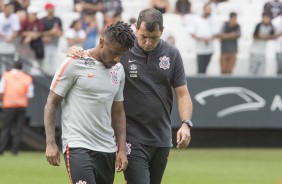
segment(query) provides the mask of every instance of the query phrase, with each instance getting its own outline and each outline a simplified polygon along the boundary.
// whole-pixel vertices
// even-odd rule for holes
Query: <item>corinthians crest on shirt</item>
[[[118,73],[117,71],[112,70],[108,73],[110,74],[110,79],[112,84],[117,85],[119,84]]]
[[[159,63],[159,67],[165,70],[169,69],[170,67],[170,58],[166,56],[161,57],[159,58],[160,62]]]

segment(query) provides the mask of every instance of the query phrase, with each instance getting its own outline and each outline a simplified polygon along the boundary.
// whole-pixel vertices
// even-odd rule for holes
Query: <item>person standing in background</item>
[[[96,45],[97,40],[99,32],[98,23],[97,23],[95,14],[94,14],[91,12],[86,12],[84,17],[83,19],[83,23],[82,28],[85,32],[86,36],[86,39],[84,43],[83,44],[83,49],[85,49],[87,50],[95,47]]]
[[[275,41],[276,47],[275,45],[276,53],[276,57],[277,67],[276,72],[279,76],[280,75],[282,74],[282,33],[282,15],[280,15],[270,21],[274,27],[275,33],[277,36],[275,40]]]
[[[27,12],[27,17],[23,22],[21,26],[21,30],[20,30],[22,38],[22,41],[21,41],[23,45],[29,45],[32,50],[34,51],[35,57],[37,60],[37,61],[41,62],[43,60],[44,56],[44,44],[42,40],[43,29],[43,25],[42,20],[37,17],[37,14],[39,10],[37,6],[34,6],[32,5],[28,7]]]
[[[196,19],[193,24],[191,30],[191,35],[196,41],[196,50],[197,56],[198,70],[198,74],[205,74],[208,66],[211,60],[211,59],[214,49],[213,39],[214,39],[216,34],[213,25],[213,19],[211,14],[212,10],[209,4],[205,4],[203,8],[203,15],[201,16],[196,17]]]
[[[231,74],[233,71],[236,61],[236,57],[238,50],[238,39],[240,38],[241,34],[241,30],[240,26],[237,22],[237,14],[233,12],[231,12],[229,17],[230,17],[229,21],[225,22],[222,29],[220,34],[216,35],[221,41],[221,52],[220,59],[221,73],[224,74]]]
[[[153,8],[159,11],[163,14],[165,13],[169,13],[170,11],[170,1],[168,0],[150,0],[150,8]]]
[[[14,11],[14,5],[11,3],[5,3],[3,12],[0,13],[0,71],[1,73],[8,69],[12,69],[12,63],[10,63],[14,58],[16,51],[16,46],[14,42],[17,36],[20,29],[20,24],[19,19],[15,13],[13,13]]]
[[[13,0],[15,1],[10,1],[14,4],[15,10],[14,8],[14,13],[16,13],[19,18],[20,22],[24,21],[26,19],[27,13],[27,9],[30,5],[30,0]]]
[[[175,13],[183,16],[187,14],[191,13],[191,2],[188,0],[177,0],[175,4]]]
[[[79,19],[75,20],[74,20],[70,26],[70,28],[66,31],[65,36],[67,40],[68,46],[68,47],[75,46],[73,45],[77,46],[82,47],[86,39],[86,34],[84,30],[82,28],[82,21]]]
[[[0,100],[2,101],[2,105],[4,116],[3,114],[4,125],[1,132],[0,143],[0,154],[4,154],[3,153],[8,143],[12,127],[15,125],[15,132],[13,136],[12,149],[12,154],[16,154],[18,153],[21,140],[22,130],[24,125],[26,121],[26,110],[29,103],[29,99],[34,97],[34,87],[32,81],[32,77],[24,72],[22,70],[22,63],[18,61],[14,63],[12,70],[4,72],[1,79],[0,86]]]
[[[275,38],[279,35],[275,35],[275,31],[274,27],[271,22],[271,15],[265,12],[264,12],[262,16],[262,18],[261,22],[256,25],[255,30],[253,34],[253,42],[251,46],[250,52],[249,69],[250,74],[257,75],[262,75],[265,73],[266,63],[266,44],[268,40],[276,39]]]
[[[269,15],[270,15],[271,19],[273,19],[279,16],[280,14],[281,16],[282,10],[282,2],[279,1],[281,0],[271,0],[267,2],[266,2],[263,8],[263,12]]]
[[[44,45],[44,54],[45,56],[43,61],[41,65],[43,72],[51,76],[54,75],[56,70],[57,70],[57,66],[59,66],[58,55],[58,44],[60,36],[63,34],[61,18],[57,17],[54,15],[55,11],[55,5],[51,3],[46,3],[45,5],[45,9],[47,12],[47,16],[42,19],[43,27],[43,33],[42,38]]]
[[[122,17],[121,17],[123,10],[122,1],[120,0],[103,0],[103,8],[104,22],[106,26],[113,24],[111,23],[117,23],[115,22],[121,21]]]
[[[73,0],[74,4],[74,10],[75,12],[79,12],[81,15],[82,20],[86,12],[92,12],[95,16],[97,12],[102,12],[103,8],[103,0]]]

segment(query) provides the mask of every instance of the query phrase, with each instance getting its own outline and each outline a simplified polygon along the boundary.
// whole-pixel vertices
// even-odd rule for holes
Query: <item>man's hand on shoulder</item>
[[[77,46],[73,46],[69,48],[67,53],[67,57],[77,58],[81,58],[83,55],[83,48]]]

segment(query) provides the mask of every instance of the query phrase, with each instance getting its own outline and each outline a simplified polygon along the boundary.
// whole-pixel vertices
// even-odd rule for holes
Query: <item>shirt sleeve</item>
[[[259,32],[259,29],[261,24],[260,23],[256,25],[255,30],[253,35],[254,37],[258,36]]]
[[[12,26],[14,27],[12,27],[14,32],[20,31],[21,28],[20,23],[18,16],[14,15],[16,16],[13,16],[13,20],[14,18],[13,22]]]
[[[84,30],[80,30],[79,33],[79,38],[84,39],[82,38],[86,38],[86,32]]]
[[[118,92],[117,93],[114,98],[114,101],[122,101],[124,100],[123,93],[125,81],[125,75],[124,70],[121,64],[119,64],[121,67],[120,71],[121,73],[119,88]]]
[[[175,88],[183,85],[187,85],[187,82],[185,73],[183,63],[183,61],[179,51],[176,47],[175,49],[175,56],[173,62],[175,62],[174,72],[173,73],[172,80],[172,84],[173,88]]]
[[[238,36],[241,36],[241,26],[238,24],[236,32]]]
[[[68,38],[73,38],[74,37],[74,33],[72,29],[68,29],[66,32],[65,37]]]
[[[59,95],[63,97],[64,97],[73,85],[75,82],[77,78],[76,71],[75,63],[75,59],[71,58],[69,58],[65,60],[65,61],[56,72],[51,85],[50,90]]]
[[[278,33],[281,31],[281,22],[282,22],[281,18],[282,20],[281,16],[279,16],[275,18],[272,20],[272,23],[275,29],[275,32]]]

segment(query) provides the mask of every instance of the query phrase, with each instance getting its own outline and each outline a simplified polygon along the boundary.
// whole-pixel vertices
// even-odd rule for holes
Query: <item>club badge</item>
[[[131,152],[131,144],[130,143],[126,143],[126,155],[129,155]]]
[[[110,79],[112,83],[112,84],[117,85],[119,84],[118,73],[117,71],[112,70],[108,73],[110,74]]]
[[[161,68],[165,70],[169,69],[170,67],[170,58],[166,56],[161,57],[159,58],[160,62],[159,64],[160,68]]]

